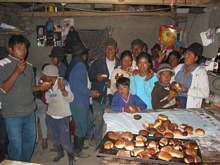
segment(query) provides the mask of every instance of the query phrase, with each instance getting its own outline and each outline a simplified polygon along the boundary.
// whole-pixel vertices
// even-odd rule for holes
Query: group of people
[[[201,108],[202,99],[208,97],[209,93],[209,88],[208,77],[204,68],[200,65],[199,61],[202,56],[203,48],[201,44],[197,43],[192,43],[187,49],[181,42],[177,41],[173,46],[173,50],[166,59],[166,51],[157,44],[151,49],[151,56],[148,52],[148,45],[139,39],[132,41],[131,46],[131,50],[126,50],[122,52],[119,58],[116,55],[118,51],[118,46],[116,40],[109,38],[105,43],[104,55],[88,65],[89,50],[82,42],[78,42],[73,45],[72,54],[72,58],[68,66],[63,48],[59,47],[54,47],[49,56],[54,64],[48,64],[42,67],[42,75],[36,79],[32,65],[26,61],[28,49],[30,45],[29,41],[22,35],[12,35],[9,40],[9,54],[5,63],[0,66],[0,93],[2,105],[2,113],[4,118],[9,141],[8,148],[8,159],[30,162],[36,140],[36,128],[35,115],[44,114],[41,122],[46,123],[41,126],[46,127],[44,139],[42,147],[47,148],[47,128],[54,146],[56,147],[57,155],[53,160],[55,162],[59,161],[64,155],[64,150],[67,151],[70,165],[76,164],[74,157],[78,157],[85,158],[91,156],[83,151],[84,142],[90,128],[94,129],[94,141],[96,146],[101,142],[104,122],[103,117],[106,108],[111,108],[116,111],[132,113],[148,109],[181,108]],[[76,126],[74,133],[74,141],[71,140],[69,124],[71,117],[74,121]],[[35,94],[41,92],[40,98]],[[93,118],[91,119],[89,113],[92,112]],[[41,106],[43,102],[43,113]],[[38,106],[36,111],[36,102]],[[41,109],[41,113],[37,112]]]

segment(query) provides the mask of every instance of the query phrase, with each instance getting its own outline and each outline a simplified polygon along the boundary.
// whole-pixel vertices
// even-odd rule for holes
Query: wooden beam
[[[121,4],[146,5],[170,5],[171,1],[172,0],[28,0],[28,2],[48,3],[78,3],[83,4],[87,3],[112,4]],[[172,5],[181,6],[191,6],[204,7],[215,2],[215,0],[174,0],[174,4]],[[27,2],[27,0],[0,0],[0,2]]]
[[[131,16],[165,16],[172,17],[172,14],[169,12],[132,12],[125,12],[119,11],[121,12],[109,11],[101,12],[93,11],[87,12],[89,11],[73,11],[69,12],[69,11],[67,12],[20,12],[20,15],[23,17],[60,17],[64,16],[66,17],[77,16],[82,17],[80,16],[85,16],[89,17],[94,16]],[[193,15],[195,14],[183,13],[179,13],[175,15],[177,16],[175,17],[181,18],[185,18],[189,16]]]

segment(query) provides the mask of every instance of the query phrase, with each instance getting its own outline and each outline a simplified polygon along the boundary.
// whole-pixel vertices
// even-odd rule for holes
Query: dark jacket
[[[110,75],[108,69],[106,61],[106,56],[99,58],[92,63],[89,73],[89,77],[91,82],[92,82],[91,89],[94,90],[99,90],[101,93],[102,94],[98,97],[92,99],[96,101],[100,103],[103,98],[103,104],[105,104],[106,97],[107,93],[107,89],[104,87],[106,83],[107,80],[110,79]],[[107,74],[107,78],[106,78],[102,81],[98,81],[96,78],[96,76],[98,73],[105,74]],[[119,58],[115,57],[115,64],[114,69],[118,67],[120,64]]]
[[[152,92],[152,105],[153,109],[170,109],[177,108],[176,100],[175,98],[170,101],[167,100],[169,99],[167,99],[169,95],[169,90],[165,89],[165,87],[161,85],[163,84],[161,84],[159,81],[155,82],[155,84],[154,88]]]

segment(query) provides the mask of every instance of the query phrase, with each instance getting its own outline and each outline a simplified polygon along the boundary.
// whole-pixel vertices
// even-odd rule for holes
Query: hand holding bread
[[[96,76],[96,79],[99,81],[101,81],[107,78],[107,74],[98,73]]]

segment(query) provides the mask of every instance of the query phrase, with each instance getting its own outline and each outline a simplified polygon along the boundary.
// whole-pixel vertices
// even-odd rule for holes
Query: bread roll
[[[150,128],[149,131],[149,133],[153,135],[154,134],[158,131],[154,128]]]
[[[135,113],[136,111],[136,106],[135,105],[132,105],[128,106],[128,107],[130,111],[130,113]]]
[[[182,133],[184,137],[185,136],[191,135],[186,131],[185,131]]]
[[[178,83],[175,84],[175,85],[178,90],[181,91],[183,87],[182,84]]]
[[[120,78],[124,76],[123,73],[117,73],[117,76]]]
[[[199,128],[198,127],[195,131],[197,135],[201,136],[205,135],[205,131],[203,129]]]
[[[162,151],[161,150],[158,154],[158,158],[162,160],[169,161],[172,159],[171,153],[170,155],[169,153]]]
[[[197,155],[193,155],[194,161],[196,163],[200,163],[201,161],[201,157]]]
[[[43,85],[51,85],[51,82],[46,82],[48,81],[44,82],[43,81]]]
[[[143,117],[141,115],[137,114],[135,114],[134,117],[135,120],[139,120]],[[130,109],[130,108],[129,107],[129,109]]]
[[[174,137],[173,133],[169,132],[166,132],[163,137],[169,138],[173,138]]]
[[[166,146],[168,143],[168,139],[164,137],[160,139],[159,144],[161,146]]]
[[[175,145],[173,146],[178,145],[180,146],[185,144],[184,143],[182,140],[178,139],[173,139],[169,141],[170,146],[171,145]]]
[[[135,140],[134,143],[136,147],[144,147],[144,142],[140,140]]]
[[[174,136],[182,136],[182,132],[178,129],[174,129],[173,132],[172,132]]]
[[[164,121],[168,120],[168,116],[167,116],[163,114],[159,114],[158,117],[159,120]]]
[[[192,148],[187,148],[183,151],[188,155],[197,155],[197,150]]]
[[[188,142],[185,142],[184,146],[187,148],[198,149],[198,145],[191,141],[186,141]]]
[[[184,158],[184,162],[190,164],[194,163],[194,157],[190,155],[188,155]]]
[[[166,128],[167,128],[168,125],[171,124],[170,120],[164,120],[166,121],[162,121],[162,126]]]
[[[108,138],[114,140],[118,140],[119,136],[118,134],[111,132],[109,133],[108,134]]]
[[[112,141],[106,141],[104,144],[104,149],[112,149],[114,145]]]
[[[107,78],[107,74],[102,74],[101,77],[103,78]]]
[[[133,138],[133,134],[130,132],[123,132],[118,136],[121,138],[127,141],[131,141]]]
[[[163,147],[162,146],[161,151],[163,151],[168,153],[172,150],[174,149],[170,146],[168,145]]]
[[[133,156],[138,156],[136,155],[140,152],[145,150],[144,149],[142,146],[142,148],[140,147],[138,148],[134,148],[131,152],[132,157]]]
[[[158,120],[156,121],[155,121],[154,125],[153,123],[153,128],[156,128],[162,124],[162,120]]]
[[[134,149],[134,145],[132,141],[127,141],[125,144],[125,149],[129,151],[132,151]]]
[[[122,139],[118,139],[115,144],[115,147],[119,148],[123,148],[125,145],[125,141]]]
[[[137,154],[137,158],[150,159],[152,157],[151,153],[145,150],[143,151],[142,151]]]
[[[142,125],[144,129],[149,130],[149,128],[150,128],[148,123],[147,122],[143,122]]]
[[[145,151],[149,152],[151,155],[155,154],[157,151],[155,148],[145,148]]]
[[[163,133],[161,134],[165,133],[166,128],[163,126],[161,125],[157,127],[158,132]]]
[[[137,135],[135,139],[138,141],[141,141],[146,142],[147,140],[147,138],[141,135],[138,135],[138,137]]]
[[[194,131],[194,128],[190,126],[186,126],[184,129],[184,131],[188,131],[186,132],[191,133]]]
[[[150,141],[148,145],[148,147],[153,148],[157,148],[158,147],[158,143],[155,141]]]
[[[143,135],[148,136],[149,134],[150,133],[146,130],[140,130],[138,134],[141,135]]]
[[[173,151],[172,149],[169,153],[173,156],[171,157],[182,158],[184,157],[184,153],[178,150],[173,149]]]
[[[183,123],[180,125],[180,128],[184,129],[187,125],[188,126],[187,124]]]
[[[159,132],[157,132],[152,135],[155,137],[163,137],[163,134]]]
[[[170,123],[173,125],[174,129],[178,129],[178,125],[175,123]]]
[[[175,95],[177,94],[177,91],[174,89],[170,89],[169,92],[170,94]]]

